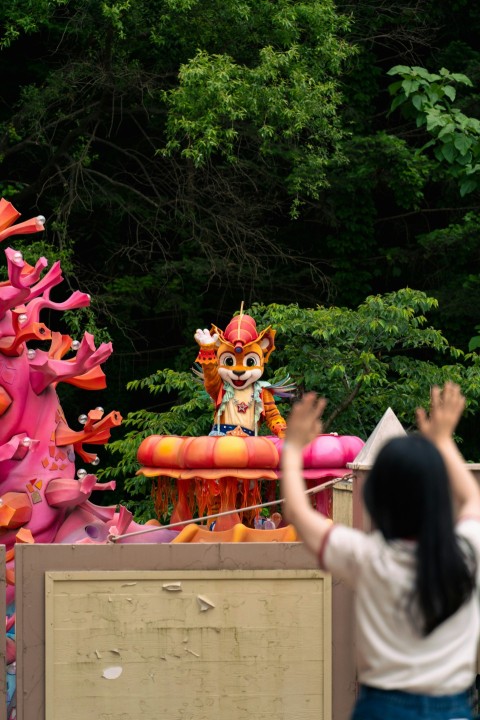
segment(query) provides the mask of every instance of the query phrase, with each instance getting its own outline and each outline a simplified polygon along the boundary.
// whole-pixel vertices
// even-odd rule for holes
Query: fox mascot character
[[[195,371],[204,383],[206,390],[212,399],[215,407],[214,426],[210,435],[225,435],[256,436],[261,420],[265,421],[271,432],[281,438],[285,436],[286,422],[279,412],[274,399],[274,394],[280,397],[292,397],[294,386],[287,377],[283,382],[274,385],[262,379],[265,365],[274,349],[275,330],[269,327],[257,333],[255,320],[241,310],[239,315],[233,318],[224,332],[212,324],[212,329],[197,329],[194,336],[200,348],[196,361],[201,367],[201,372]]]

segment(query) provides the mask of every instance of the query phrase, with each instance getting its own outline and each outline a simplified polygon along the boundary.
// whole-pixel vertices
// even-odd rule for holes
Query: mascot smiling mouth
[[[233,380],[231,381],[234,386],[238,388],[242,388],[245,384],[247,381],[247,379],[242,379],[244,380],[236,379],[238,380]]]

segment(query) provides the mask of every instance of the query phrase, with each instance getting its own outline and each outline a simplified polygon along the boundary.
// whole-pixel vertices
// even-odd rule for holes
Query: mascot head
[[[243,304],[239,315],[233,318],[224,331],[214,326],[213,330],[218,334],[219,344],[217,348],[218,372],[222,379],[238,390],[244,389],[260,379],[263,374],[265,362],[267,363],[271,353],[275,348],[274,343],[275,331],[270,326],[257,333],[255,319],[243,313]]]

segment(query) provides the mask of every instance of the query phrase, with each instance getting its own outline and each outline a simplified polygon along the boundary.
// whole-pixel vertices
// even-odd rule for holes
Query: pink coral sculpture
[[[105,387],[105,376],[100,367],[112,352],[111,343],[103,343],[96,349],[92,335],[86,333],[72,357],[64,358],[73,348],[73,339],[51,330],[39,320],[40,310],[45,309],[64,311],[88,306],[91,300],[86,293],[74,292],[64,303],[50,301],[50,290],[64,280],[58,261],[41,277],[48,264],[46,258],[40,258],[34,268],[25,262],[20,252],[8,247],[5,252],[7,258],[8,280],[0,284],[0,539],[6,547],[9,557],[17,541],[52,543],[68,512],[86,502],[94,488],[114,489],[112,483],[100,487],[93,474],[77,480],[75,468],[75,451],[87,461],[95,460],[96,456],[83,451],[83,443],[102,444],[108,441],[111,428],[120,424],[121,416],[116,410],[105,416],[99,409],[90,412],[84,428],[77,432],[68,427],[57,394],[58,382],[77,384],[86,389],[101,389]],[[0,203],[0,241],[17,234],[43,231],[44,218],[40,217],[12,226],[19,214],[10,203],[2,199]],[[8,600],[14,596],[10,590]]]

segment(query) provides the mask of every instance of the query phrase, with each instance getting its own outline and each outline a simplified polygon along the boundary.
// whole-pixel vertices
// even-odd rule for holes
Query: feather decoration
[[[264,387],[270,390],[274,396],[280,399],[291,399],[295,397],[297,387],[294,381],[292,381],[290,375],[288,375],[281,380],[271,383],[267,381],[259,381],[262,387]]]

